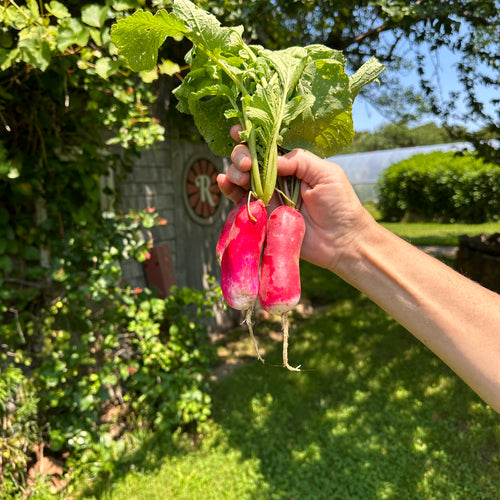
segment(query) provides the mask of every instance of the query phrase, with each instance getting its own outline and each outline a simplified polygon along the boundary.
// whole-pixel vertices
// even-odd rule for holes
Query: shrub
[[[20,369],[13,366],[7,366],[6,368],[0,367],[0,487],[0,497],[10,498],[18,490],[20,485],[26,482],[26,469],[28,462],[28,451],[32,450],[39,439],[39,431],[36,420],[37,402],[33,388]]]
[[[454,153],[435,152],[428,154],[415,156],[391,166],[384,171],[378,183],[379,197],[378,206],[384,221],[399,221],[404,218],[444,222],[459,222],[478,223],[500,220],[500,166],[485,162],[468,153],[461,155]]]
[[[146,258],[151,241],[145,236],[147,229],[159,223],[157,215],[146,210],[123,215],[112,213],[105,214],[98,229],[87,230],[84,225],[67,240],[70,244],[61,248],[48,270],[43,295],[34,295],[30,302],[20,298],[28,282],[12,278],[15,268],[4,274],[3,302],[0,306],[0,336],[4,349],[0,356],[0,416],[4,425],[0,443],[0,470],[5,492],[12,498],[26,487],[26,473],[36,449],[44,442],[45,453],[63,455],[75,470],[91,470],[94,474],[113,471],[113,457],[119,450],[114,439],[124,432],[153,427],[168,433],[180,427],[192,428],[209,417],[211,404],[207,376],[215,352],[209,341],[206,320],[220,296],[218,289],[203,291],[174,287],[166,299],[158,299],[150,289],[133,288],[122,280],[120,262],[132,258],[142,261]]]

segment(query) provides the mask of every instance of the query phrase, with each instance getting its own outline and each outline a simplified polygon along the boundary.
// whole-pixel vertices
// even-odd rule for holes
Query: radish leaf
[[[185,58],[190,68],[182,83],[174,92],[179,101],[178,109],[193,116],[196,126],[216,155],[230,156],[234,144],[229,137],[229,130],[236,122],[242,125],[241,139],[248,143],[252,156],[252,188],[255,194],[267,204],[276,187],[278,147],[287,150],[301,147],[323,157],[330,156],[349,144],[354,135],[351,111],[353,100],[363,86],[375,81],[385,67],[373,57],[350,78],[345,71],[345,61],[342,53],[322,45],[313,45],[272,51],[256,45],[247,45],[242,39],[243,27],[223,28],[216,17],[194,5],[190,0],[174,0],[171,12],[160,10],[154,16],[141,10],[115,24],[111,29],[112,39],[120,53],[132,69],[138,71],[154,69],[158,50],[166,37],[186,36],[194,45]]]

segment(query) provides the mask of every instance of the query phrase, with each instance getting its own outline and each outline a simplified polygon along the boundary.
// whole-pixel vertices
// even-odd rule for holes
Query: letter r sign
[[[216,181],[218,171],[213,163],[207,159],[197,159],[186,169],[184,178],[185,180],[184,184],[186,207],[191,217],[197,222],[203,225],[212,224],[214,215],[218,210],[221,200],[221,194]]]

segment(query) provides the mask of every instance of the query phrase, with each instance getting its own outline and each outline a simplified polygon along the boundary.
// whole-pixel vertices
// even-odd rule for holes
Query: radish
[[[263,243],[266,235],[267,219],[267,212],[264,204],[260,199],[244,205],[237,214],[230,230],[225,249],[222,256],[221,265],[221,286],[224,298],[227,304],[234,309],[246,311],[246,322],[259,359],[263,361],[260,355],[256,341],[253,334],[251,317],[255,303],[258,297],[259,287],[259,266]]]
[[[221,263],[221,286],[224,297],[228,305],[237,310],[246,310],[253,306],[258,296],[259,284],[259,264],[262,248],[266,233],[267,219],[266,209],[262,201],[256,200],[241,208],[238,213],[231,228]]]
[[[267,236],[262,257],[259,296],[260,302],[264,310],[272,314],[280,315],[282,319],[283,333],[283,363],[290,370],[300,370],[290,366],[288,362],[288,313],[296,306],[300,299],[301,289],[299,264],[301,247],[305,232],[305,224],[302,216],[295,208],[283,205],[275,209],[269,217],[267,229]]]
[[[230,232],[237,215],[241,208],[246,205],[247,201],[247,196],[243,195],[239,201],[234,206],[230,211],[223,226],[217,243],[216,250],[216,254],[219,265],[221,264],[223,252],[224,252]]]

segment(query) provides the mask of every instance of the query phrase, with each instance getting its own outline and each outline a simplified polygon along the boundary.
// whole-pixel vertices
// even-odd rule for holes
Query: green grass
[[[454,224],[422,223],[415,222],[413,223],[382,223],[382,225],[399,236],[416,245],[434,245],[457,246],[459,242],[459,235],[475,236],[481,234],[491,234],[500,232],[500,223],[466,224]]]
[[[474,236],[481,234],[491,234],[500,232],[500,222],[493,223],[467,224],[458,223],[454,224],[446,224],[427,222],[415,222],[391,223],[381,222],[382,225],[399,236],[416,245],[432,245],[457,246],[459,242],[459,236],[463,235]],[[364,205],[376,220],[380,220],[380,213],[373,202],[366,202]]]
[[[213,385],[213,414],[200,441],[192,443],[187,436],[172,440],[167,436],[156,436],[155,440],[137,445],[136,455],[127,458],[119,474],[85,497],[110,500],[205,499],[271,500],[396,499],[498,499],[500,489],[500,418],[455,375],[430,352],[363,295],[325,271],[303,264],[304,293],[318,308],[310,318],[295,318],[292,323],[289,355],[292,364],[302,364],[304,371],[296,373],[281,369],[281,343],[269,339],[280,328],[278,322],[261,320],[255,326],[260,345],[266,349],[266,366],[253,359]],[[247,347],[250,340],[244,335],[241,342]]]

